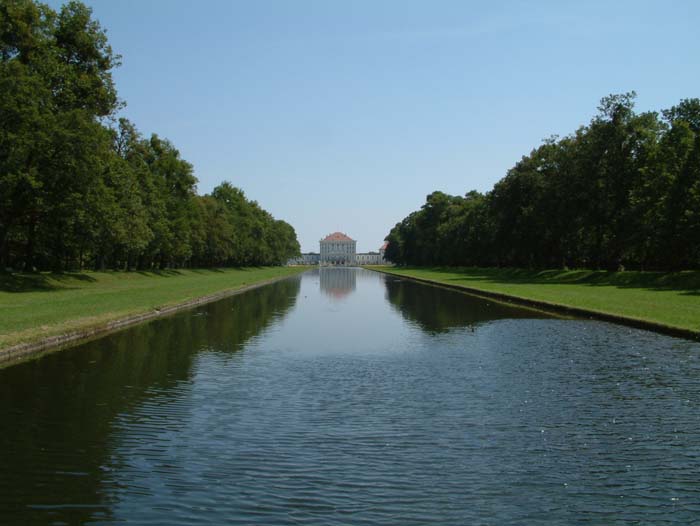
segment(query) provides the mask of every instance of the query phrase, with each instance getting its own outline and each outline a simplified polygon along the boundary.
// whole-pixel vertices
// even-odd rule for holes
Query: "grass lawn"
[[[489,292],[504,294],[524,299],[539,301],[650,322],[700,333],[700,271],[693,271],[669,273],[657,272],[615,272],[580,270],[558,270],[538,271],[515,269],[474,268],[404,268],[385,266],[374,268],[385,272],[471,288]]]
[[[93,327],[127,316],[144,313],[222,291],[233,290],[259,282],[302,272],[307,267],[264,267],[266,268],[172,270],[145,272],[102,272],[19,274],[0,274],[0,349],[17,344],[36,341],[75,330]]]

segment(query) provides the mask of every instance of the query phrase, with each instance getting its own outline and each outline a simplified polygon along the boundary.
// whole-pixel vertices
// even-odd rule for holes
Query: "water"
[[[306,274],[0,371],[0,524],[214,524],[413,525],[436,524],[700,524],[700,344],[600,322],[556,318],[358,269],[326,269]]]

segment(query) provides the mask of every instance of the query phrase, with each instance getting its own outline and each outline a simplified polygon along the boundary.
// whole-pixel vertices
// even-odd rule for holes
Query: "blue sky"
[[[488,191],[519,158],[552,134],[566,135],[591,119],[603,95],[636,90],[638,111],[666,109],[683,98],[700,96],[700,1],[585,1],[528,2],[263,0],[259,1],[87,0],[124,64],[113,73],[120,96],[128,103],[123,112],[145,135],[154,132],[171,140],[195,169],[201,194],[227,179],[276,216],[295,226],[303,251],[318,250],[318,239],[337,229],[358,240],[358,250],[376,250],[394,224],[423,204],[426,195],[435,190],[461,195],[472,189]],[[63,2],[50,1],[55,9]]]

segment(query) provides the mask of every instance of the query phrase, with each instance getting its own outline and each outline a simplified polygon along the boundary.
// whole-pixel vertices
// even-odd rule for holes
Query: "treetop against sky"
[[[121,113],[137,124],[145,135],[156,132],[170,139],[193,165],[201,193],[208,193],[223,180],[228,180],[297,229],[303,251],[316,250],[319,239],[328,231],[343,230],[358,240],[358,251],[376,249],[392,226],[436,189],[459,196],[472,189],[487,191],[522,157],[552,134],[567,135],[592,118],[598,99],[608,94],[637,90],[637,111],[666,109],[684,98],[697,96],[700,4],[692,0],[669,2],[464,2],[460,1],[252,2],[162,0],[106,2],[88,1],[124,64],[113,73],[119,96],[128,103]]]

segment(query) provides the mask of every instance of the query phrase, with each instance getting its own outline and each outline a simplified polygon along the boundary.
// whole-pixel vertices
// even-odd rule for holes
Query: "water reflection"
[[[295,525],[366,524],[370,525],[559,524],[695,524],[700,493],[696,480],[700,458],[700,345],[650,333],[586,320],[537,319],[541,314],[484,301],[452,291],[399,280],[360,269],[326,269],[331,278],[355,271],[356,286],[339,302],[320,285],[319,271],[153,323],[0,372],[0,524],[162,524]]]
[[[356,290],[356,276],[359,269],[343,267],[322,267],[319,269],[320,277],[320,288],[323,293],[337,300],[343,299]]]
[[[0,370],[0,524],[81,524],[89,521],[112,522],[113,498],[107,497],[112,481],[111,473],[119,469],[119,459],[113,457],[111,449],[119,416],[129,414],[155,396],[175,399],[189,388],[198,351],[214,351],[230,355],[294,306],[301,282],[299,276],[170,317],[144,324],[74,348]],[[148,443],[147,436],[141,436],[139,442]],[[161,415],[168,416],[161,406]]]
[[[431,333],[445,332],[453,328],[472,327],[485,322],[501,319],[526,318],[549,318],[547,314],[533,310],[527,310],[502,303],[484,300],[477,297],[446,288],[441,288],[387,276],[385,282],[387,301],[406,319],[415,323],[425,331]]]

